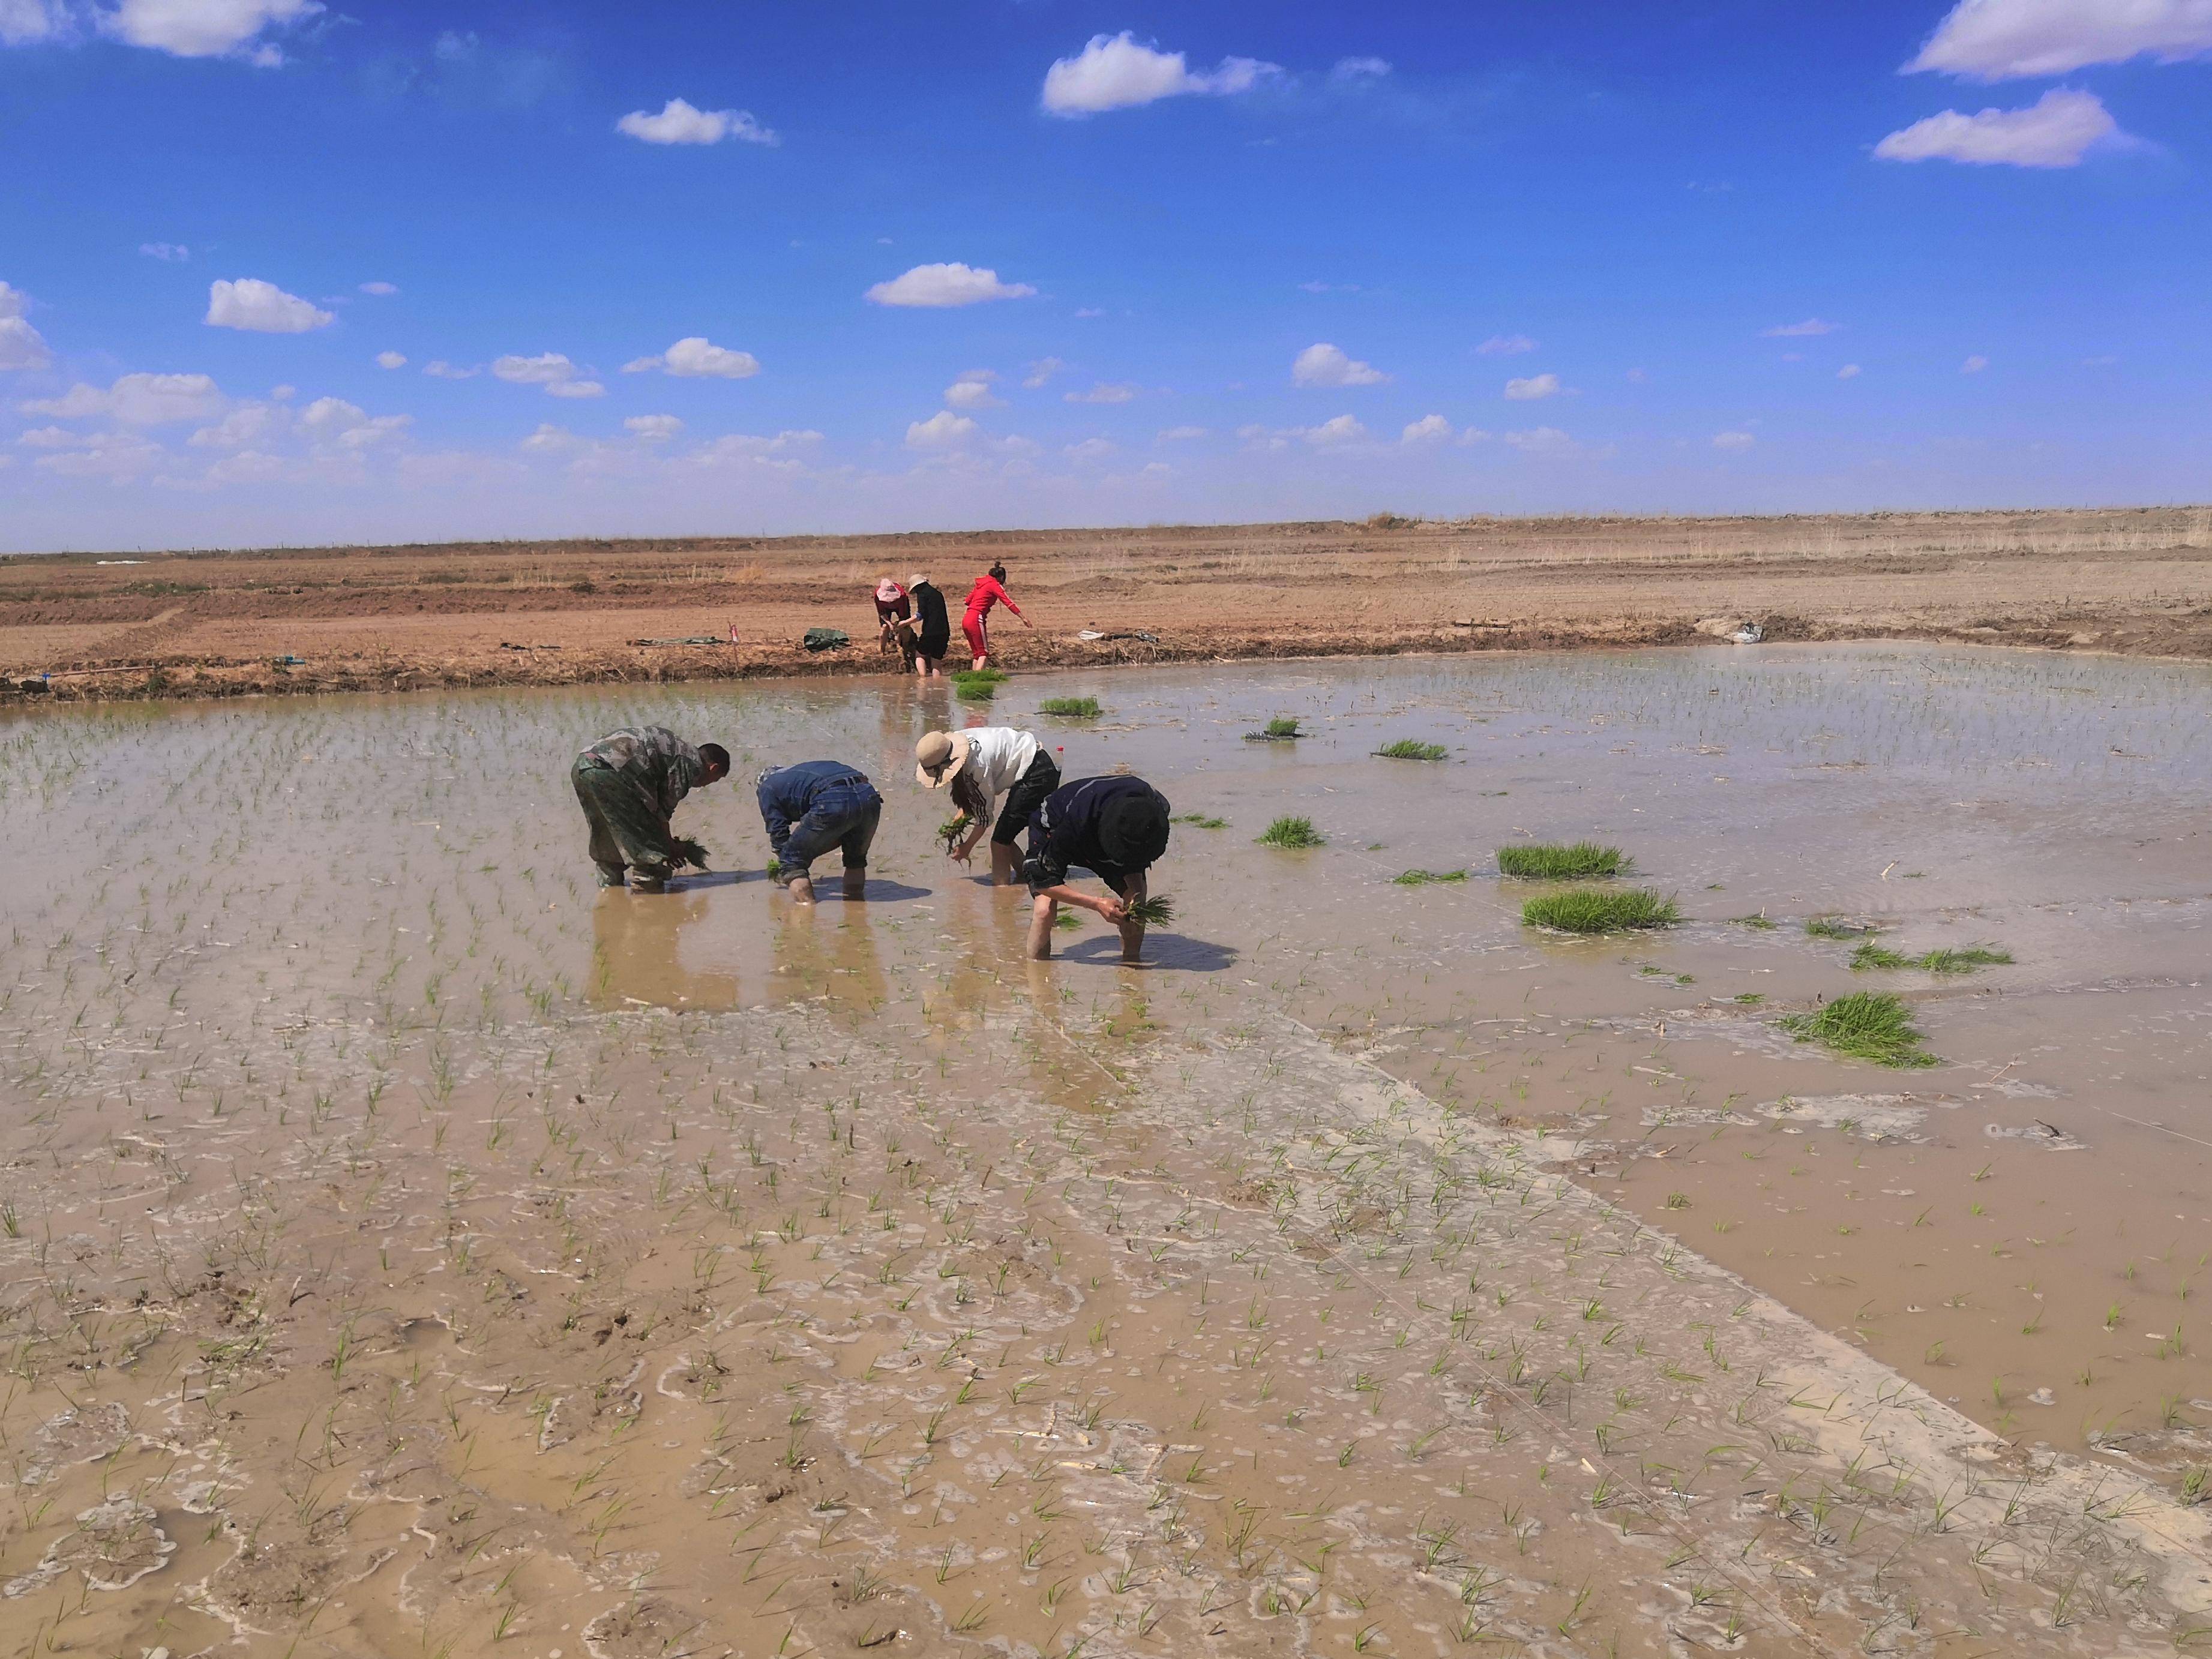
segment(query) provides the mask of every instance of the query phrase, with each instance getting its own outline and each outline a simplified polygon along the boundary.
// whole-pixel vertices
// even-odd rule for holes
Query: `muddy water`
[[[2190,1288],[2205,1264],[2208,675],[2191,668],[2021,655],[1858,648],[1259,667],[1014,681],[992,712],[1025,721],[1042,696],[1097,695],[1099,721],[1044,721],[1070,775],[1133,765],[1190,815],[1155,881],[1178,914],[1133,971],[1097,927],[1063,933],[1054,963],[1021,962],[1022,904],[946,865],[901,757],[925,723],[975,713],[886,682],[121,710],[0,726],[0,836],[9,850],[0,969],[0,1311],[9,1505],[0,1525],[0,1628],[50,1651],[610,1654],[846,1652],[2168,1653],[2212,1627],[2197,1485],[2212,1401]],[[593,893],[562,768],[579,741],[640,719],[721,739],[753,767],[831,754],[865,764],[891,800],[867,900],[800,910],[769,888],[749,798],[710,789],[679,816],[726,867],[657,900]],[[1620,844],[1687,919],[1651,939],[1580,942],[1529,933],[1497,846],[1589,836]],[[1905,995],[1939,1065],[1893,1072],[1794,1042],[1778,1018],[1865,988]],[[1900,952],[1984,944],[2015,958],[1961,977],[1850,967],[1858,940],[1808,936],[1812,916],[1840,915]],[[1279,813],[1310,817],[1328,845],[1286,854],[1253,839]],[[1447,744],[1437,763],[1371,757],[1402,736]],[[1286,714],[1312,735],[1264,744],[1243,733]],[[1411,867],[1469,878],[1407,888]]]

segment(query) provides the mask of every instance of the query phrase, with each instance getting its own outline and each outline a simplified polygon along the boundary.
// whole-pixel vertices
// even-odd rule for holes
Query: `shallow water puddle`
[[[1054,963],[1022,961],[1023,906],[945,863],[902,758],[924,725],[975,713],[885,681],[94,711],[0,725],[0,814],[11,861],[1,1005],[7,1441],[15,1498],[0,1540],[0,1625],[58,1650],[597,1654],[908,1652],[2154,1653],[2212,1635],[2199,1469],[2212,1406],[2189,1290],[2204,1263],[2206,805],[2212,675],[2157,664],[1865,647],[1230,668],[1012,681],[988,713],[1022,720],[1045,695],[1098,696],[1097,727],[1044,719],[1069,775],[1133,765],[1189,815],[1156,880],[1179,915],[1133,973],[1097,927],[1062,935]],[[768,888],[750,791],[708,790],[680,817],[728,868],[657,899],[593,894],[562,769],[577,744],[641,719],[728,743],[740,767],[835,755],[869,769],[890,799],[869,900],[799,911]],[[1686,917],[1668,934],[1583,942],[1528,933],[1497,846],[1587,837],[1620,844]],[[1940,1066],[1895,1073],[1796,1042],[1778,1018],[1869,985],[1905,995]],[[1850,968],[1860,938],[1808,937],[1808,918],[1839,915],[1901,952],[1995,945],[2016,961],[1959,976]],[[1310,817],[1328,845],[1291,854],[1253,844],[1279,813]],[[1437,763],[1371,757],[1401,737],[1448,745]],[[1278,714],[1310,735],[1246,743]],[[1401,887],[1412,867],[1469,878]]]

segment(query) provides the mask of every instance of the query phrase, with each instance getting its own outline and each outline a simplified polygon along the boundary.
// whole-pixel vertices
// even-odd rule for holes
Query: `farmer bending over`
[[[1039,806],[1062,781],[1057,764],[1035,734],[1012,727],[987,726],[954,732],[927,732],[916,744],[916,780],[930,790],[950,787],[953,804],[967,820],[965,834],[948,844],[949,855],[965,865],[987,830],[991,836],[991,876],[995,885],[1012,885],[1017,867],[1015,840]]]
[[[710,742],[694,747],[663,726],[622,728],[581,750],[571,767],[572,781],[589,827],[589,854],[598,867],[601,887],[622,888],[627,871],[635,891],[659,893],[683,857],[674,844],[670,821],[675,808],[692,789],[718,781],[727,775],[731,763],[726,748]]]
[[[1048,958],[1060,902],[1093,910],[1121,929],[1124,963],[1140,961],[1145,922],[1129,915],[1129,907],[1147,895],[1146,870],[1165,852],[1170,835],[1170,803],[1150,785],[1133,776],[1115,775],[1080,780],[1054,791],[1031,817],[1024,873],[1034,901],[1027,946],[1032,959]],[[1115,896],[1096,898],[1067,884],[1070,869],[1080,866],[1095,872]]]
[[[791,897],[803,904],[815,902],[810,866],[833,848],[842,850],[843,895],[848,901],[864,898],[867,855],[878,823],[883,803],[869,779],[857,769],[839,762],[816,761],[770,769],[759,775],[757,798],[774,854],[772,878],[787,884]]]

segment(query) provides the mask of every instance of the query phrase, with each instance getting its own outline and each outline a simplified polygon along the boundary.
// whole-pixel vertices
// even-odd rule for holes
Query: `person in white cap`
[[[948,847],[950,855],[965,864],[988,830],[992,835],[992,877],[995,885],[1012,885],[1017,872],[1016,839],[1038,806],[1060,785],[1060,771],[1048,750],[1035,734],[1012,727],[982,727],[957,732],[927,732],[916,744],[916,780],[928,789],[950,788],[954,804],[969,820],[965,836]]]
[[[873,597],[879,629],[879,652],[887,654],[895,650],[902,656],[902,672],[912,672],[915,665],[915,634],[912,626],[912,608],[908,591],[887,574],[874,586]]]

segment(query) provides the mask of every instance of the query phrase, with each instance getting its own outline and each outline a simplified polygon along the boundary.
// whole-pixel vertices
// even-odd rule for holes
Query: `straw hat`
[[[908,585],[909,589],[926,584],[929,579],[924,573],[916,572],[910,578]]]
[[[891,577],[886,576],[880,580],[875,589],[875,599],[885,603],[893,603],[903,596],[903,592]]]
[[[963,770],[971,757],[972,744],[967,734],[945,732],[932,732],[918,741],[915,749],[917,781],[931,790],[945,787]]]

